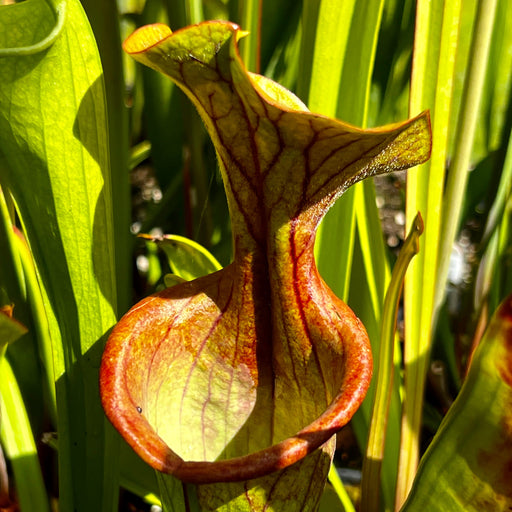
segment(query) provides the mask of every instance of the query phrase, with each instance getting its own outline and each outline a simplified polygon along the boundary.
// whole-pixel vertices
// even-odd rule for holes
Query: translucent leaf
[[[423,458],[411,493],[401,512],[430,511],[455,512],[510,511],[512,507],[512,296],[508,296],[495,314],[473,358],[467,378],[458,397],[449,411],[432,443]]]
[[[105,100],[101,63],[90,26],[78,0],[28,1],[0,7],[0,26],[10,28],[0,32],[0,185],[14,197],[36,265],[49,323],[51,346],[44,348],[52,353],[57,400],[59,440],[60,509],[73,510],[83,507],[89,510],[112,509],[117,499],[115,444],[109,435],[114,435],[105,421],[98,398],[98,373],[103,337],[115,321],[115,286],[109,158]]]
[[[164,235],[160,237],[154,237],[150,235],[139,235],[144,238],[149,239],[157,244],[159,248],[163,250],[167,257],[169,265],[173,273],[180,278],[187,281],[206,275],[221,269],[222,267],[212,254],[199,244],[187,238],[176,235]]]

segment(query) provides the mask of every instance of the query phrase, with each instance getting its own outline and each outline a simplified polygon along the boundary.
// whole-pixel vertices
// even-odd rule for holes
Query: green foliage
[[[1,76],[3,85],[0,95],[0,178],[3,190],[11,196],[31,249],[39,278],[36,286],[27,290],[27,296],[42,294],[43,309],[33,321],[48,323],[49,332],[41,342],[52,344],[40,350],[52,352],[52,360],[45,362],[55,385],[59,454],[60,501],[63,510],[83,509],[93,510],[112,509],[117,499],[117,490],[105,482],[115,482],[115,471],[112,466],[116,451],[112,430],[105,420],[98,399],[97,374],[103,338],[115,321],[116,300],[111,189],[106,115],[101,65],[93,35],[79,1],[57,2],[53,5],[38,0],[0,8],[2,26],[18,26],[20,30],[3,31]],[[18,247],[11,247],[14,257],[18,257]]]
[[[381,510],[395,510],[395,487],[399,484],[399,504],[405,499],[425,444],[463,381],[465,386],[424,457],[405,510],[468,510],[474,492],[487,500],[488,511],[510,506],[510,479],[491,483],[474,467],[479,449],[499,464],[511,436],[496,433],[510,407],[497,407],[508,388],[494,364],[502,317],[496,316],[466,379],[468,362],[498,304],[512,292],[510,265],[511,228],[512,14],[508,0],[271,1],[198,0],[82,0],[88,21],[78,0],[30,0],[0,7],[0,307],[14,304],[13,314],[29,331],[5,347],[11,328],[1,323],[1,440],[22,510],[49,510],[55,487],[51,459],[58,458],[60,510],[116,510],[119,485],[156,503],[158,492],[154,472],[121,443],[102,414],[98,394],[98,368],[105,337],[120,313],[142,296],[165,287],[164,276],[184,264],[188,276],[200,271],[207,250],[224,266],[230,262],[232,243],[226,201],[214,151],[200,121],[182,93],[163,76],[135,65],[121,54],[121,41],[140,25],[160,21],[176,29],[209,18],[229,19],[252,33],[240,41],[242,56],[249,69],[270,77],[296,93],[311,110],[365,127],[396,122],[430,109],[435,145],[430,163],[407,173],[407,185],[397,195],[406,211],[406,223],[392,234],[401,238],[420,210],[426,227],[405,286],[405,341],[395,340],[394,379],[387,420],[388,429],[381,474]],[[377,373],[378,367],[382,323],[394,324],[382,311],[396,252],[386,247],[376,202],[387,194],[369,182],[342,196],[322,225],[315,250],[322,275],[334,291],[348,303],[365,324],[373,345]],[[150,243],[131,234],[157,232],[188,238],[185,260],[155,252]],[[374,394],[373,388],[352,424],[361,452],[365,453]],[[454,284],[447,268],[455,240],[467,257],[464,280]],[[332,488],[347,500],[335,477],[319,510],[343,510]],[[441,359],[446,370],[440,387],[430,383],[432,361]],[[59,451],[41,446],[40,439],[52,439],[57,431]],[[176,482],[190,510],[195,496]],[[502,365],[510,365],[510,346],[500,349]],[[140,162],[140,147],[150,156],[132,171],[129,162]],[[471,492],[464,492],[464,482],[471,482]],[[470,446],[453,442],[470,438]],[[456,497],[448,509],[447,495]],[[130,198],[130,174],[134,191]]]
[[[511,421],[510,405],[512,398],[511,348],[512,332],[512,299],[510,296],[501,304],[493,317],[479,346],[475,353],[465,382],[456,400],[446,416],[422,461],[415,484],[403,509],[404,512],[420,510],[441,511],[507,511],[512,504],[512,495],[510,491],[510,465],[512,442],[510,429]]]

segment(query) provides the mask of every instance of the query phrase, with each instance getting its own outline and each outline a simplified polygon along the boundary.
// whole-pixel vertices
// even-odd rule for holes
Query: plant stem
[[[419,238],[423,231],[423,223],[420,215],[418,214],[396,262],[386,295],[382,317],[379,359],[375,398],[372,411],[366,455],[363,463],[361,512],[373,512],[379,510],[380,504],[380,485],[382,461],[383,461],[390,400],[391,401],[394,362],[393,358],[397,313],[405,274],[412,259],[419,251]]]

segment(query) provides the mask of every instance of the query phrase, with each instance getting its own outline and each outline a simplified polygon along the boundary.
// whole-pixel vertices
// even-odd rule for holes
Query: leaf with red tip
[[[430,152],[430,131],[428,113],[401,124],[373,130],[362,130],[308,111],[295,96],[271,80],[248,73],[239,59],[237,41],[242,34],[235,24],[217,21],[199,24],[172,33],[165,25],[152,25],[139,29],[125,42],[124,49],[139,61],[169,76],[195,104],[215,145],[227,195],[234,241],[234,262],[222,270],[190,282],[179,284],[140,302],[116,325],[107,345],[101,369],[102,400],[108,417],[139,455],[155,468],[192,484],[231,483],[199,486],[199,500],[204,510],[220,510],[227,503],[239,510],[284,510],[315,510],[334,448],[331,436],[348,422],[364,398],[371,376],[371,357],[367,333],[350,309],[330,291],[317,272],[313,252],[316,228],[329,207],[351,184],[368,176],[409,167],[426,160]]]
[[[11,343],[19,338],[27,332],[27,328],[13,317],[13,306],[11,305],[0,306],[0,358],[1,356],[2,350],[7,344]]]
[[[430,447],[423,458],[410,495],[401,511],[406,512],[427,511],[432,512],[495,512],[512,510],[512,294],[501,304],[490,323],[482,340],[473,358],[467,378],[458,397],[450,409]]]

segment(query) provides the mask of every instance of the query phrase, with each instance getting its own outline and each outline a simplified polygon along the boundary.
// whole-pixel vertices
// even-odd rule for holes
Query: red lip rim
[[[134,403],[128,389],[124,371],[126,359],[130,353],[122,336],[116,336],[116,328],[112,333],[103,356],[100,371],[100,388],[103,407],[110,421],[136,453],[154,469],[170,474],[185,482],[199,484],[243,481],[263,476],[285,468],[297,462],[320,447],[344,426],[348,423],[362,402],[370,383],[372,371],[372,358],[368,338],[363,326],[358,321],[352,330],[351,343],[346,344],[344,376],[339,392],[327,409],[318,418],[294,435],[265,449],[235,458],[216,461],[186,461],[173,451],[162,439]]]

